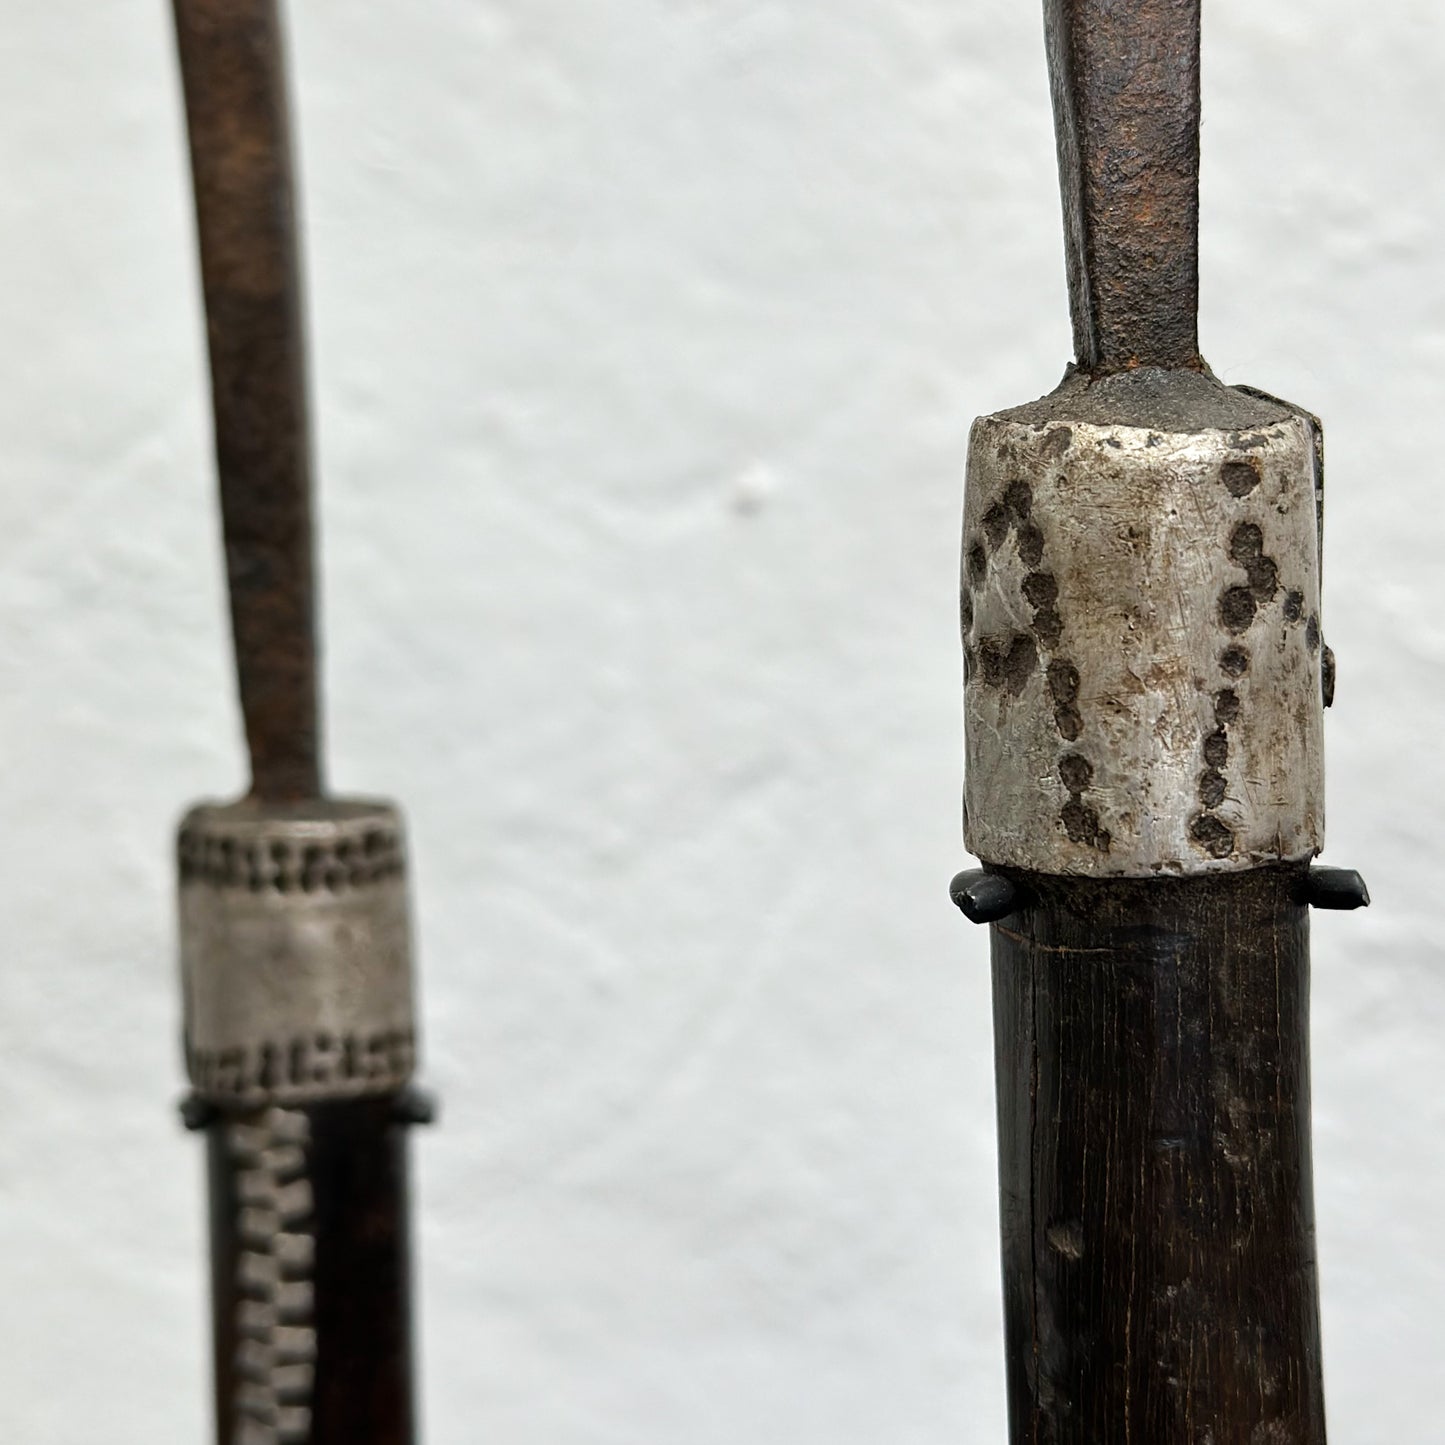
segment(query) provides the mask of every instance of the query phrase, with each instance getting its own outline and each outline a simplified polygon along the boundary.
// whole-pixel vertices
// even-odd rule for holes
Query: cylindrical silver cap
[[[180,929],[187,1068],[196,1093],[218,1102],[256,1106],[392,1092],[401,1088],[413,1072],[416,1051],[409,919],[401,817],[393,805],[370,800],[334,800],[291,806],[262,805],[246,800],[228,805],[202,804],[187,814],[179,831]]]
[[[971,438],[965,516],[962,615],[965,656],[966,834],[969,850],[990,863],[1057,875],[1149,877],[1234,870],[1311,857],[1323,842],[1322,645],[1319,615],[1319,463],[1312,423],[1299,413],[1242,430],[1036,419],[1029,408],[976,421]]]

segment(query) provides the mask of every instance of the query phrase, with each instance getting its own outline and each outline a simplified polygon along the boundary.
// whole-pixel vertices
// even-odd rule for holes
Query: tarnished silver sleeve
[[[339,800],[288,806],[242,803],[198,806],[185,817],[179,830],[180,938],[186,1060],[192,1086],[204,1099],[249,1107],[386,1093],[401,1089],[413,1071],[416,1053],[409,915],[401,818],[392,805],[368,800]]]
[[[1322,705],[1317,450],[1312,423],[1300,414],[1241,431],[1031,421],[1004,414],[981,418],[971,434],[965,507],[961,607],[965,656],[966,842],[988,863],[1059,875],[1114,876],[1190,875],[1309,858],[1323,843]]]

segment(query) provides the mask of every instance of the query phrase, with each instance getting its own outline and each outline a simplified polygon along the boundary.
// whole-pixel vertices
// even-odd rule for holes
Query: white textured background
[[[308,0],[292,9],[316,383],[334,782],[407,804],[417,866],[430,1080],[445,1098],[444,1127],[418,1137],[424,1418],[432,1445],[996,1445],[1004,1440],[986,949],[945,898],[961,853],[956,566],[962,459],[971,416],[1048,390],[1069,349],[1039,6],[1014,0]],[[169,831],[184,803],[243,781],[225,641],[191,220],[167,7],[159,0],[12,4],[0,33],[0,919],[0,1427],[25,1445],[196,1445],[208,1432],[200,1147],[179,1130]],[[1336,1442],[1440,1442],[1445,976],[1435,952],[1445,717],[1440,398],[1445,345],[1445,10],[1427,0],[1211,0],[1207,7],[1203,344],[1218,372],[1287,394],[1324,414],[1331,447],[1326,629],[1341,661],[1340,702],[1329,718],[1331,859],[1366,871],[1375,909],[1317,920],[1314,1032],[1318,1206],[1329,1403]]]

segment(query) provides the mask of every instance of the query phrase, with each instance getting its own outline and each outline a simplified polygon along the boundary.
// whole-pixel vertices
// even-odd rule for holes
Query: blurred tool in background
[[[309,432],[284,62],[274,0],[174,0],[198,217],[228,582],[241,705],[251,760],[252,790],[236,804],[196,806],[180,826],[179,865],[189,1124],[208,1134],[217,1429],[220,1445],[408,1445],[414,1438],[409,1305],[406,1131],[428,1108],[408,1087],[416,1052],[404,842],[397,809],[376,800],[330,800],[323,794],[314,613]]]

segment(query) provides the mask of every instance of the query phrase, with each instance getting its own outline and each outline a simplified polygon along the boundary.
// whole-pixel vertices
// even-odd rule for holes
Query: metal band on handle
[[[208,1100],[247,1108],[395,1092],[411,1078],[416,1054],[410,934],[401,815],[387,803],[351,800],[277,806],[246,802],[196,807],[184,818],[179,835],[181,945],[187,1066],[194,1090]]]
[[[1312,422],[1301,414],[1238,429],[1041,421],[1024,408],[977,421],[970,444],[961,604],[965,648],[966,838],[970,851],[992,864],[1054,875],[1104,877],[1186,876],[1310,858],[1323,846],[1323,645],[1319,621],[1318,468]]]

